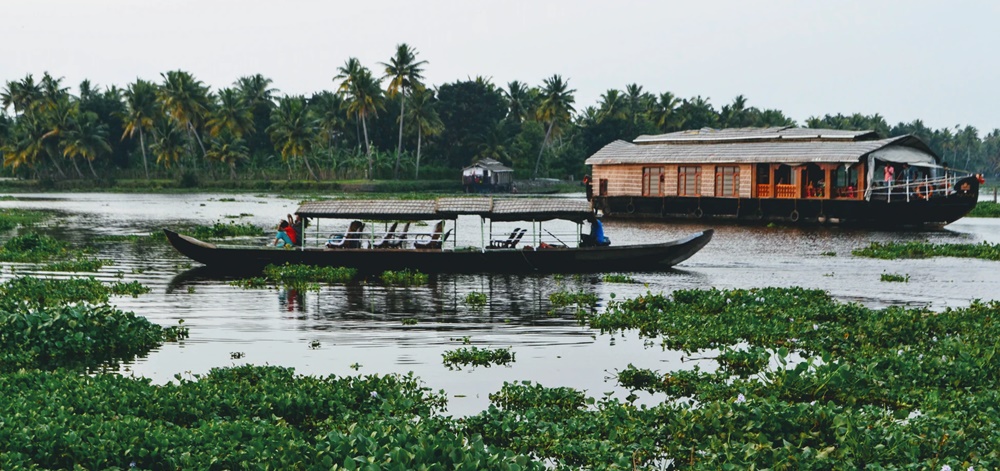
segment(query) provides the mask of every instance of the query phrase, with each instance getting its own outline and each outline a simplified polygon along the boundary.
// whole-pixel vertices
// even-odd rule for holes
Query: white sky
[[[185,69],[214,89],[232,84],[238,77],[262,72],[284,94],[306,94],[334,87],[335,70],[353,55],[378,73],[402,41],[417,49],[426,66],[425,82],[435,85],[482,75],[503,87],[513,79],[540,86],[544,78],[560,73],[576,91],[576,108],[595,105],[603,92],[635,82],[654,94],[669,90],[681,97],[706,96],[717,109],[742,93],[753,107],[779,109],[802,124],[809,116],[840,113],[881,113],[891,125],[920,118],[933,129],[971,124],[983,134],[1000,126],[1000,62],[996,58],[1000,44],[1000,2],[984,1],[679,1],[607,1],[575,0],[495,1],[387,0],[373,1],[147,0],[0,0],[0,81],[17,80],[29,73],[61,76],[74,88],[85,77],[100,85],[125,85],[138,77],[159,82],[162,71]]]

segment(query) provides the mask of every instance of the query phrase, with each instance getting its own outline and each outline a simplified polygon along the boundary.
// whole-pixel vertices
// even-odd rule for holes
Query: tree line
[[[569,80],[555,74],[536,86],[515,80],[502,87],[481,76],[430,87],[423,82],[426,63],[408,44],[399,44],[391,58],[371,69],[355,58],[348,59],[332,79],[333,88],[308,95],[282,95],[270,79],[259,74],[239,78],[229,87],[213,90],[186,70],[162,72],[159,83],[140,79],[121,88],[115,85],[100,87],[84,79],[74,95],[61,79],[45,73],[37,82],[32,74],[7,82],[0,95],[4,111],[0,116],[0,148],[5,176],[37,179],[172,178],[190,175],[237,179],[307,178],[317,180],[356,179],[454,179],[459,169],[481,158],[492,158],[514,168],[518,178],[579,177],[588,172],[583,160],[613,140],[699,128],[782,126],[798,124],[779,110],[753,108],[742,94],[718,110],[704,97],[679,98],[670,92],[652,93],[636,83],[602,93],[598,103],[578,110]],[[983,172],[1000,170],[1000,129],[981,137],[973,126],[931,130],[919,120],[890,126],[881,115],[837,115],[807,118],[805,127],[877,131],[882,136],[916,134],[952,166]]]

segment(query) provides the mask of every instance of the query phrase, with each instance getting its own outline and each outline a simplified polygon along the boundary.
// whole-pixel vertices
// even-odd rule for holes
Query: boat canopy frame
[[[352,219],[387,222],[394,221],[448,220],[454,221],[457,239],[457,220],[460,215],[480,216],[481,249],[486,251],[487,243],[493,236],[492,222],[532,221],[532,240],[536,246],[540,240],[541,222],[559,219],[575,222],[577,226],[576,239],[580,237],[582,223],[597,215],[588,201],[566,198],[540,198],[448,197],[433,199],[415,200],[385,200],[345,199],[303,202],[295,212],[300,217],[318,219]],[[485,233],[483,225],[489,219],[489,236]],[[320,230],[317,223],[315,229],[319,239]]]

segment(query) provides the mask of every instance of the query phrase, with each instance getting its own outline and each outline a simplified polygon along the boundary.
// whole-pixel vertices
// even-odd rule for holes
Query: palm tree
[[[615,89],[610,89],[600,96],[599,109],[598,115],[600,120],[609,119],[625,119],[627,114],[626,103],[619,90]]]
[[[237,177],[235,169],[238,162],[248,158],[248,153],[245,141],[240,137],[229,131],[221,132],[223,133],[212,140],[207,156],[210,159],[217,160],[227,165],[230,171],[230,178],[235,181]]]
[[[38,109],[46,109],[44,113],[39,112],[48,131],[41,137],[43,146],[55,165],[56,156],[69,157],[80,178],[84,178],[73,156],[66,154],[65,149],[69,141],[70,133],[77,123],[80,112],[78,102],[71,102],[67,92],[65,96],[58,98],[54,98]]]
[[[415,173],[415,178],[419,180],[419,168],[421,152],[422,136],[439,134],[443,129],[443,125],[439,116],[434,107],[435,99],[433,90],[421,88],[414,90],[410,97],[410,107],[407,116],[410,120],[416,124],[417,130],[417,149]]]
[[[245,135],[253,134],[255,130],[251,105],[248,101],[244,100],[238,91],[232,88],[224,88],[218,92],[218,104],[209,115],[206,125],[211,136],[217,137],[224,131],[228,131],[236,137],[241,138]]]
[[[123,141],[126,137],[133,138],[138,132],[145,174],[147,180],[149,179],[148,164],[144,133],[153,129],[154,120],[159,113],[156,101],[157,86],[151,82],[139,79],[134,83],[129,85],[124,92],[126,113],[123,117],[124,123],[124,132],[121,138]]]
[[[10,141],[4,147],[4,166],[16,169],[22,165],[34,167],[34,163],[38,160],[38,155],[44,152],[43,136],[48,130],[40,121],[30,116],[22,117],[16,121],[11,133]]]
[[[387,89],[388,97],[395,97],[401,94],[400,107],[398,142],[394,170],[394,178],[398,180],[400,156],[402,150],[403,122],[407,92],[418,87],[422,87],[421,79],[422,66],[428,63],[424,61],[416,61],[417,51],[403,43],[397,45],[396,55],[387,63],[379,63],[386,68],[384,78],[390,79]]]
[[[175,162],[179,162],[184,153],[185,142],[184,135],[184,130],[178,128],[174,121],[164,117],[154,122],[153,133],[153,141],[149,147],[156,159],[156,163],[161,164],[166,168],[170,168],[171,164]]]
[[[521,123],[533,116],[534,104],[534,96],[537,95],[537,89],[530,88],[525,84],[516,80],[508,83],[508,88],[504,91],[504,95],[508,102],[508,113],[507,118],[517,123]]]
[[[253,118],[254,135],[247,138],[250,151],[262,150],[270,146],[269,138],[265,132],[257,132],[265,129],[270,123],[271,112],[275,107],[275,97],[279,90],[271,88],[272,80],[260,74],[241,77],[234,84],[239,91],[240,97],[249,105]]]
[[[206,150],[197,129],[209,109],[209,89],[189,73],[181,70],[175,70],[160,75],[164,80],[164,84],[158,91],[158,98],[163,108],[177,124],[195,138],[205,156]]]
[[[335,159],[336,150],[334,145],[335,139],[343,133],[347,123],[345,117],[346,105],[341,94],[337,94],[327,91],[323,91],[314,95],[309,99],[308,104],[310,119],[315,123],[318,142],[323,143],[328,151],[331,162],[331,170],[335,175],[337,167]]]
[[[654,105],[652,109],[650,118],[661,132],[670,132],[679,130],[683,125],[683,118],[677,113],[677,109],[681,101],[670,92],[664,92],[659,95],[659,99]]]
[[[568,81],[564,82],[560,75],[556,74],[549,78],[544,80],[544,85],[542,91],[542,100],[536,114],[537,119],[543,123],[547,123],[547,129],[536,163],[532,178],[537,178],[543,153],[554,131],[558,134],[562,124],[569,122],[572,112],[575,111],[572,105],[575,100],[573,96],[575,89],[568,89]]]
[[[382,98],[380,84],[380,80],[375,78],[368,69],[360,65],[356,58],[351,58],[345,65],[339,69],[341,73],[336,77],[344,79],[340,90],[346,90],[346,95],[348,99],[348,114],[356,116],[362,125],[368,162],[368,179],[374,178],[372,165],[371,150],[367,129],[367,116],[372,115],[377,116],[378,109],[382,107]]]
[[[275,146],[275,149],[280,151],[283,160],[287,163],[292,159],[302,157],[307,168],[313,179],[318,180],[310,165],[307,155],[311,148],[315,133],[313,123],[309,116],[304,97],[300,96],[284,97],[279,102],[278,107],[272,112],[271,123],[267,130]]]
[[[108,134],[107,125],[101,122],[96,113],[90,112],[80,113],[79,118],[75,120],[74,126],[69,129],[66,136],[66,143],[63,153],[66,157],[72,158],[79,156],[86,160],[95,179],[99,178],[92,164],[95,158],[111,152],[111,147],[107,140]]]
[[[7,85],[0,95],[1,100],[5,111],[9,107],[13,107],[15,114],[23,114],[30,113],[33,108],[38,105],[43,96],[43,92],[40,84],[36,84],[31,73],[19,82],[7,82]]]

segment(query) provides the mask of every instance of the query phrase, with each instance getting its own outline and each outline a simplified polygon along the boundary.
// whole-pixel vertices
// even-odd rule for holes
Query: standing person
[[[894,178],[894,169],[891,165],[887,163],[884,169],[884,184],[887,190],[887,195],[891,193],[891,188]]]
[[[292,215],[288,214],[287,218],[294,233],[295,237],[294,244],[297,246],[302,246],[303,242],[304,230],[306,226],[306,221],[300,215],[296,214],[293,221]]]

